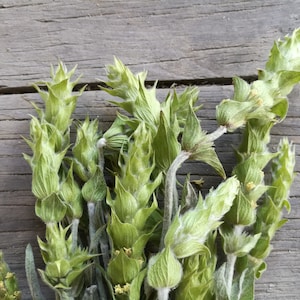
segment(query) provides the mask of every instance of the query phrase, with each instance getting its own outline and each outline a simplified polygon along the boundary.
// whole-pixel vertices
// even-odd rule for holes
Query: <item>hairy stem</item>
[[[77,246],[78,238],[78,232],[79,220],[78,218],[74,218],[72,221],[71,229],[72,237],[72,249],[74,252]]]
[[[176,186],[176,173],[180,166],[184,162],[190,157],[190,153],[182,150],[172,163],[167,173],[166,178],[165,189],[164,206],[164,210],[163,225],[161,238],[160,245],[160,249],[162,250],[164,246],[164,238],[169,227],[171,223],[173,212],[173,206],[175,211],[178,207],[178,198]]]
[[[97,143],[97,145],[99,153],[99,162],[98,162],[100,170],[103,172],[104,170],[104,166],[105,162],[104,157],[104,147],[106,146],[106,142],[105,138],[101,138]]]
[[[88,202],[87,207],[88,205],[88,209],[89,225],[89,230],[90,246],[90,248],[93,243],[93,241],[95,234],[95,221],[94,223],[95,215],[95,203],[93,202]]]
[[[160,300],[168,300],[169,298],[169,293],[170,289],[168,288],[160,288],[159,290],[158,288],[157,295],[157,299]]]
[[[213,141],[217,139],[227,132],[227,130],[226,126],[222,126],[222,125],[220,126],[213,132],[207,135],[207,137],[211,140],[209,141]]]
[[[227,291],[230,298],[231,294],[233,282],[235,268],[235,264],[237,259],[237,256],[234,254],[232,253],[227,255],[226,273],[227,283]],[[234,231],[235,235],[240,236],[242,233],[244,229],[244,226],[242,225],[235,225],[234,227]]]

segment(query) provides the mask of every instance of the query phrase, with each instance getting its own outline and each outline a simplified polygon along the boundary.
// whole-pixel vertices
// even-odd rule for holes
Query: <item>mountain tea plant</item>
[[[79,79],[72,81],[73,69],[69,73],[62,62],[51,73],[51,82],[39,82],[35,86],[44,103],[43,109],[34,104],[37,116],[32,116],[30,124],[30,137],[26,140],[32,151],[31,155],[23,155],[32,169],[32,191],[36,199],[35,213],[45,224],[45,236],[37,239],[45,266],[36,273],[31,245],[26,248],[26,272],[33,299],[44,299],[39,284],[39,278],[54,291],[57,299],[121,299],[232,300],[250,300],[255,298],[255,282],[266,268],[265,258],[269,255],[274,234],[286,221],[282,215],[283,209],[290,210],[288,198],[294,175],[295,155],[294,146],[284,136],[279,143],[277,152],[271,153],[268,147],[272,127],[285,119],[288,109],[288,95],[296,83],[300,81],[300,29],[284,39],[275,42],[264,70],[259,70],[258,79],[250,84],[238,76],[233,79],[234,91],[233,98],[222,100],[216,109],[218,128],[210,134],[202,129],[196,114],[201,107],[197,105],[199,90],[188,86],[181,94],[172,89],[163,102],[157,101],[155,84],[151,89],[145,86],[146,72],[134,74],[117,58],[107,69],[107,80],[101,89],[117,99],[111,102],[120,109],[109,129],[102,133],[97,119],[73,120],[72,115],[85,88],[74,92]],[[178,182],[177,171],[188,160],[203,162],[211,166],[224,180],[204,196],[194,189],[188,173],[183,184]],[[237,130],[243,134],[240,144],[235,147],[236,163],[231,174],[226,174],[214,147],[214,141],[224,134],[229,134]],[[71,127],[77,132],[72,138]]]

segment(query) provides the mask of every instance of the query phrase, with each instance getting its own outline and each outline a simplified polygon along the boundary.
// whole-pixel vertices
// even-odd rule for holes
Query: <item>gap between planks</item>
[[[228,86],[233,84],[233,77],[221,77],[217,78],[206,78],[192,79],[170,80],[159,80],[155,81],[151,80],[145,80],[145,87],[150,87],[155,85],[157,89],[163,89],[175,87],[195,86],[214,85]],[[18,94],[37,93],[36,89],[32,86],[24,86],[14,87],[0,86],[0,95],[14,94]],[[74,91],[77,91],[86,86],[85,91],[95,91],[102,87],[108,87],[104,82],[101,81],[97,82],[83,82],[79,83],[74,87]],[[258,79],[256,75],[250,76],[241,76],[239,77],[250,83]]]

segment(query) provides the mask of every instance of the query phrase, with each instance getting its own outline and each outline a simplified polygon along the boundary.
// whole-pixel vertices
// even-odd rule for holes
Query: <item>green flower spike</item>
[[[32,117],[30,128],[31,137],[32,141],[27,140],[27,142],[31,148],[33,153],[32,158],[24,153],[24,157],[30,165],[32,169],[32,191],[37,199],[35,208],[37,216],[39,216],[45,223],[52,222],[60,222],[64,217],[67,209],[62,199],[59,194],[60,186],[60,179],[59,172],[67,149],[57,152],[56,150],[57,146],[56,139],[59,135],[56,128],[52,125],[48,123],[40,123],[37,118]]]
[[[184,259],[183,264],[183,276],[181,281],[179,285],[176,289],[175,300],[213,300],[214,278],[214,272],[216,268],[217,259],[216,250],[216,241],[217,231],[213,231],[208,237],[205,246],[209,249],[209,253],[201,253],[193,255]]]
[[[153,193],[159,185],[161,181],[161,174],[153,182],[150,178],[154,169],[154,161],[153,152],[151,146],[151,133],[146,128],[145,124],[141,123],[135,131],[128,144],[128,151],[122,150],[119,161],[120,175],[115,179],[114,198],[109,192],[107,196],[107,202],[111,209],[111,218],[107,228],[107,231],[112,241],[112,257],[108,265],[107,271],[111,281],[115,288],[115,292],[117,299],[122,299],[123,294],[129,295],[130,299],[139,299],[139,292],[145,275],[144,262],[145,261],[144,252],[145,246],[151,235],[154,228],[147,228],[147,221],[157,208],[157,202],[154,197],[151,202]]]
[[[207,249],[204,245],[208,235],[211,231],[217,228],[221,224],[220,220],[230,208],[239,190],[240,186],[239,182],[235,177],[231,177],[218,186],[215,190],[211,190],[204,201],[200,198],[195,208],[187,211],[182,215],[177,214],[174,219],[165,237],[165,245],[171,248],[175,254],[177,258],[184,258],[195,254],[199,252],[206,252]]]
[[[72,299],[76,296],[76,292],[81,289],[77,287],[83,283],[79,279],[82,275],[84,270],[90,266],[87,262],[94,256],[89,254],[88,251],[77,247],[73,250],[72,241],[72,235],[68,235],[69,227],[63,228],[61,224],[55,224],[57,223],[46,226],[46,242],[44,242],[38,237],[38,243],[41,250],[42,256],[46,266],[45,271],[39,269],[39,272],[44,282],[53,289],[64,299]],[[63,298],[63,296],[67,296],[70,298]]]
[[[97,141],[99,140],[100,136],[98,129],[98,123],[97,119],[92,121],[87,117],[77,128],[77,134],[75,144],[72,151],[74,157],[70,160],[73,161],[74,172],[79,176],[82,181],[86,182],[95,174],[97,169],[99,165],[99,152],[97,146]]]
[[[133,74],[119,59],[115,58],[115,64],[107,66],[107,76],[109,80],[106,84],[112,89],[101,88],[113,96],[121,97],[125,102],[112,102],[125,110],[139,120],[147,123],[147,125],[155,131],[159,121],[160,111],[160,104],[155,95],[155,86],[151,89],[147,89],[145,86],[145,81],[147,74],[146,72],[142,72],[136,75]]]
[[[63,134],[67,131],[71,123],[71,116],[75,109],[77,102],[77,98],[84,92],[85,86],[75,95],[71,94],[74,88],[78,82],[80,78],[73,82],[72,83],[71,78],[76,70],[76,66],[70,71],[68,72],[66,67],[61,61],[55,72],[52,66],[51,73],[52,82],[47,82],[43,81],[33,85],[39,93],[45,104],[45,110],[43,111],[37,108],[37,111],[41,120],[52,124]],[[38,87],[38,84],[46,85],[48,90],[46,91]]]

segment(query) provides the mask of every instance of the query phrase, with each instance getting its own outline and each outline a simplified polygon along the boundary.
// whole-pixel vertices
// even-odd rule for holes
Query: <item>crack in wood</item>
[[[160,80],[156,81],[152,80],[145,81],[145,85],[148,87],[155,85],[159,89],[163,89],[175,87],[195,86],[216,85],[226,86],[227,85],[232,85],[232,77],[221,77],[219,78],[192,79],[170,80]],[[37,93],[36,89],[32,86],[20,86],[16,87],[0,86],[0,95],[16,94],[20,94]],[[74,87],[74,91],[77,91],[86,86],[85,91],[96,91],[103,87],[107,88],[107,85],[103,82],[83,82],[78,84]],[[243,79],[250,83],[257,80],[257,76],[239,76]]]

